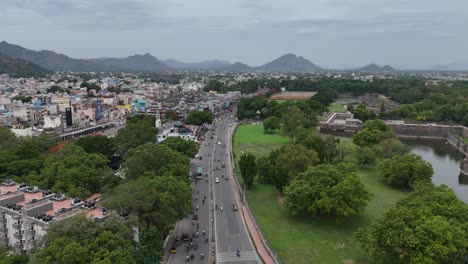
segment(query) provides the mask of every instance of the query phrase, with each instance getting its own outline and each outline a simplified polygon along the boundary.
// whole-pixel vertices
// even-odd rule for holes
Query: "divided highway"
[[[178,234],[189,233],[192,238],[193,233],[199,232],[198,238],[194,237],[191,242],[197,245],[197,249],[191,248],[187,251],[187,246],[191,247],[189,242],[184,242],[177,248],[177,252],[169,257],[168,263],[186,263],[187,256],[194,256],[190,263],[210,263],[210,259],[218,263],[244,263],[248,264],[261,263],[260,259],[256,252],[246,227],[241,210],[241,205],[234,187],[235,181],[230,160],[231,123],[235,122],[230,113],[226,112],[221,114],[220,118],[214,122],[205,136],[205,140],[198,154],[202,159],[193,159],[189,168],[194,177],[197,170],[197,166],[201,165],[203,169],[203,175],[201,180],[193,181],[194,194],[193,198],[194,214],[198,214],[198,221],[193,221],[191,216],[179,222],[174,235]],[[238,204],[239,210],[233,211],[233,204]],[[205,230],[208,241],[201,234]],[[236,256],[239,249],[241,256]],[[205,255],[201,259],[201,253]]]

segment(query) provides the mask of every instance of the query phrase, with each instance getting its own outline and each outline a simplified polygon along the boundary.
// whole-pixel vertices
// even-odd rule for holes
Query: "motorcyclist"
[[[205,236],[205,232],[206,233],[204,229],[202,232],[203,236]]]
[[[223,207],[221,205],[220,207],[220,211],[223,211]]]
[[[204,253],[201,253],[200,255],[201,259],[204,259]]]
[[[240,250],[238,248],[237,252],[237,256],[240,257]]]

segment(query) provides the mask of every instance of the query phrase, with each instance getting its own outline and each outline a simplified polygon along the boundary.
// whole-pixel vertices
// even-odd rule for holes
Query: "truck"
[[[198,165],[197,170],[196,177],[199,181],[200,180],[202,179],[203,171],[202,166],[200,165]]]

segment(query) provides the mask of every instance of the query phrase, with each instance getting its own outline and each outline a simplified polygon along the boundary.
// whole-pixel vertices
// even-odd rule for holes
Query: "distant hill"
[[[388,65],[381,67],[376,64],[370,64],[368,65],[363,67],[359,69],[358,70],[358,71],[367,72],[391,72],[396,71],[395,69]]]
[[[74,59],[62,54],[59,54],[52,51],[43,50],[41,51],[35,51],[24,48],[20,46],[8,43],[3,40],[0,44],[0,53],[1,53],[15,59],[20,59],[31,62],[49,70],[58,71],[63,71],[86,72],[93,71],[98,72],[115,71],[119,71],[119,69],[112,68],[86,60],[78,59]]]
[[[236,62],[236,63],[223,67],[218,68],[217,71],[230,72],[236,73],[237,72],[246,72],[254,70],[254,68],[250,67],[250,66],[240,62]]]
[[[284,55],[273,61],[258,67],[256,69],[265,71],[282,72],[306,72],[321,71],[322,68],[314,64],[310,61],[300,56],[299,57],[291,53]]]
[[[90,59],[89,61],[93,63],[101,65],[108,68],[112,68],[121,69],[122,71],[139,72],[158,72],[171,70],[171,68],[164,64],[159,61],[159,60],[148,53],[142,55],[133,55],[128,57],[122,58],[108,58]]]
[[[163,60],[162,63],[174,69],[181,70],[215,70],[219,68],[225,67],[230,65],[231,64],[227,61],[217,60],[209,60],[193,63],[187,63],[176,60],[170,59],[166,60]]]
[[[0,54],[0,74],[9,74],[10,77],[23,77],[42,76],[53,73],[51,71],[43,68],[31,62],[19,59],[14,59],[7,56],[3,54]]]

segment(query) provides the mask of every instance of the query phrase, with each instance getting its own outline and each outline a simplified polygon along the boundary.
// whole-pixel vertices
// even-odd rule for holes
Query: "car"
[[[218,144],[222,144],[221,141],[218,141]]]
[[[215,183],[219,183],[220,182],[219,177],[216,177],[215,179]]]

